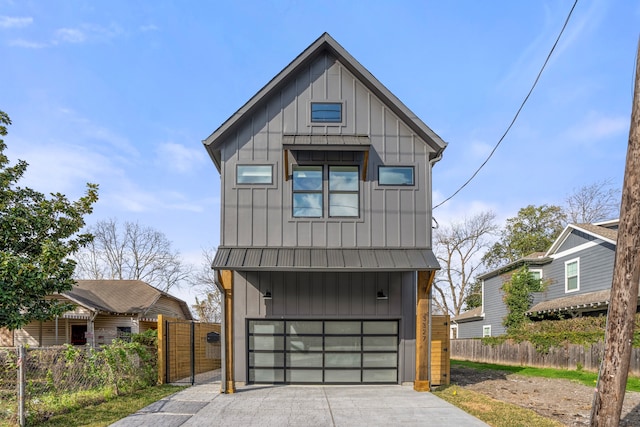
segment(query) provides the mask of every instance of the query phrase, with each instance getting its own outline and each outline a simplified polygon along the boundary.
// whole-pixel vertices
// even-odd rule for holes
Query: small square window
[[[379,185],[400,186],[415,186],[414,175],[414,168],[411,166],[379,166],[378,171],[378,181]]]
[[[272,184],[272,165],[237,165],[237,178],[236,180],[237,184]]]
[[[311,102],[311,122],[318,123],[342,123],[342,103],[338,102]]]

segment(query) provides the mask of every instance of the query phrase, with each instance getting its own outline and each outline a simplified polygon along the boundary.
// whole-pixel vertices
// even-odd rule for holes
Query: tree
[[[482,306],[482,283],[480,280],[476,279],[469,287],[466,293],[464,303],[464,312]]]
[[[574,193],[566,197],[564,210],[569,222],[574,223],[590,223],[612,219],[618,216],[620,201],[620,190],[612,186],[611,180],[603,180],[603,181],[583,186],[573,192]]]
[[[562,231],[566,222],[566,216],[562,208],[558,206],[546,204],[538,207],[531,205],[520,209],[516,217],[507,219],[505,228],[501,232],[500,238],[483,257],[483,260],[489,268],[495,268],[510,263],[535,252],[545,252],[551,245],[555,239]]]
[[[76,277],[80,279],[96,279],[141,280],[165,292],[189,279],[191,272],[191,268],[182,262],[179,252],[172,249],[171,243],[163,233],[152,228],[143,226],[136,222],[125,222],[122,227],[115,219],[101,220],[88,229],[96,238],[83,250],[78,253],[76,257],[77,262]]]
[[[502,289],[504,293],[504,301],[507,308],[508,312],[503,320],[503,324],[507,329],[508,334],[518,329],[528,320],[526,313],[531,306],[533,299],[532,293],[542,291],[543,289],[542,280],[535,278],[526,265],[513,273],[510,279],[502,285]]]
[[[202,299],[196,298],[196,303],[192,306],[198,318],[203,321],[217,323],[221,322],[222,318],[222,295],[217,286],[215,280],[215,272],[211,267],[215,255],[215,251],[211,249],[205,249],[203,252],[203,263],[200,270],[192,277],[191,283],[200,293]]]
[[[474,283],[474,277],[478,269],[482,267],[480,253],[489,247],[489,236],[496,232],[497,228],[495,224],[495,212],[485,212],[477,215],[460,223],[455,223],[450,226],[437,229],[434,234],[434,249],[442,267],[433,284],[434,294],[434,301],[439,310],[446,314],[459,315],[469,294],[469,290]]]
[[[71,290],[74,283],[73,274],[76,263],[69,257],[92,240],[90,233],[79,233],[85,224],[84,217],[92,212],[93,204],[98,200],[98,185],[88,183],[85,195],[74,202],[59,193],[52,193],[49,197],[28,187],[20,187],[16,184],[23,177],[28,165],[25,161],[19,160],[14,166],[10,166],[8,157],[4,153],[7,145],[0,138],[0,308],[0,326],[15,330],[33,321],[44,321],[60,315],[72,307],[68,304],[62,303],[55,299],[45,299],[46,296]],[[5,136],[11,121],[6,113],[0,111],[0,136]]]

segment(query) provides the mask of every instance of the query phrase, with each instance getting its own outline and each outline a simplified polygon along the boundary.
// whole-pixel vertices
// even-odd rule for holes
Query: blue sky
[[[0,107],[14,121],[6,138],[10,160],[23,159],[31,165],[22,183],[44,192],[59,191],[75,199],[82,194],[86,181],[100,184],[100,199],[89,223],[108,218],[136,221],[164,232],[187,261],[200,264],[202,247],[217,247],[219,232],[219,177],[201,142],[325,30],[450,145],[434,169],[434,197],[436,204],[452,194],[481,164],[505,130],[529,90],[573,4],[573,0],[415,1],[205,1],[119,0],[54,1],[0,0]],[[491,208],[502,222],[527,204],[560,204],[575,188],[608,179],[621,188],[628,137],[636,51],[640,27],[640,3],[626,0],[580,0],[552,59],[514,127],[488,164],[464,190],[433,213],[442,225]],[[191,303],[192,297],[187,290],[178,293]]]

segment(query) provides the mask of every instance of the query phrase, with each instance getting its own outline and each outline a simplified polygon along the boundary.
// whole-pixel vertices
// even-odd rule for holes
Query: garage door
[[[248,336],[248,378],[251,383],[398,383],[398,320],[248,320],[247,328]]]

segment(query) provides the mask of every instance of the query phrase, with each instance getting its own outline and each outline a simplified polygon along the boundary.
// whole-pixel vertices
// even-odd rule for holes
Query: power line
[[[482,168],[483,168],[493,155],[515,123],[518,117],[536,86],[560,39],[566,28],[574,10],[579,0],[575,0],[573,5],[570,10],[562,28],[543,64],[531,88],[521,104],[509,125],[492,150],[488,156],[467,181],[456,190],[453,194],[437,205],[432,209],[435,209],[447,202],[455,196],[472,181]]]

